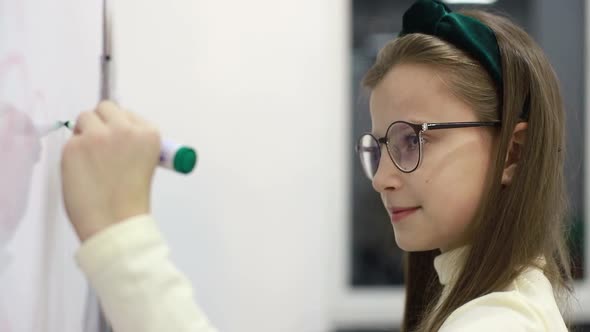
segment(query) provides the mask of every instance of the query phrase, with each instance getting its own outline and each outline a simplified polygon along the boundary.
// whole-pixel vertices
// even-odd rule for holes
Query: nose
[[[387,191],[396,190],[400,189],[402,186],[402,173],[395,165],[389,155],[385,145],[381,146],[381,154],[378,167],[376,172],[373,178],[372,183],[374,190],[380,193],[383,193]]]

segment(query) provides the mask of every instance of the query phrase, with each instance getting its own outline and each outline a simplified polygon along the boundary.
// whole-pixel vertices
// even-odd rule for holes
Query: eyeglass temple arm
[[[422,131],[441,129],[457,128],[472,127],[493,126],[497,126],[502,123],[499,121],[490,121],[488,122],[460,122],[438,123],[424,123],[422,127]]]

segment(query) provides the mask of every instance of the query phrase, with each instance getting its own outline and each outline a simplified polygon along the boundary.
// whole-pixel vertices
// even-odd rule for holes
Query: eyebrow
[[[432,121],[427,121],[424,119],[417,118],[411,117],[409,118],[408,118],[407,122],[419,124],[425,123],[429,123]]]
[[[386,131],[392,123],[399,121],[403,121],[412,123],[416,124],[429,123],[431,123],[418,118],[412,117],[408,117],[410,118],[402,119],[397,119],[388,123],[386,129],[385,127]],[[369,132],[373,135],[377,137],[381,137],[382,136],[378,135],[377,134],[373,129]]]
[[[392,121],[387,125],[387,129],[393,122],[400,121],[404,121],[416,124],[431,123],[438,123],[441,121],[429,121],[425,119],[421,118],[413,117],[411,116],[405,119],[398,119],[394,121]],[[382,137],[378,135],[377,134],[377,133],[373,130],[371,130],[370,133],[375,136],[378,137]]]

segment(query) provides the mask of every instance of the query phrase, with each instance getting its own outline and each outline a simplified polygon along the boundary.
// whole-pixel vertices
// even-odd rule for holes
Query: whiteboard
[[[256,0],[252,1],[178,0],[168,2],[127,0],[114,2],[114,46],[116,95],[122,105],[156,123],[165,137],[196,147],[200,156],[196,171],[187,177],[158,169],[153,186],[152,210],[171,249],[173,261],[193,283],[197,301],[220,331],[329,331],[332,324],[331,294],[340,284],[339,253],[347,250],[340,246],[348,220],[346,213],[349,203],[347,175],[352,149],[348,135],[348,7],[341,0]],[[34,164],[25,213],[2,251],[12,256],[0,279],[1,291],[8,299],[23,298],[20,304],[0,299],[3,315],[14,331],[79,331],[86,286],[71,257],[78,245],[65,219],[59,189],[59,153],[69,134],[64,131],[41,140],[40,160]],[[19,93],[0,81],[0,100],[8,99],[33,119],[69,118],[95,104],[98,93],[98,68],[100,37],[100,2],[61,0],[50,4],[29,0],[0,0],[0,59],[17,52],[25,59],[30,91],[41,91],[39,106],[21,106],[32,97],[18,99]],[[2,189],[10,177],[0,179]],[[35,276],[34,280],[23,279],[20,275]]]
[[[59,168],[61,149],[69,136],[68,132],[59,132],[40,139],[31,130],[32,124],[71,118],[95,105],[98,97],[98,73],[100,37],[100,2],[95,0],[85,1],[63,0],[50,2],[37,0],[0,0],[0,151],[2,158],[0,165],[0,295],[0,332],[49,331],[82,331],[87,286],[73,259],[73,255],[79,244],[66,218],[62,200]]]

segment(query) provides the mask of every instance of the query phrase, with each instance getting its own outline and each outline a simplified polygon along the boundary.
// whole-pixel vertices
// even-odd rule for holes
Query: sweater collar
[[[434,258],[434,267],[438,276],[439,281],[442,286],[447,285],[455,280],[458,276],[458,274],[464,262],[465,256],[468,252],[470,246],[464,246],[442,253]]]

